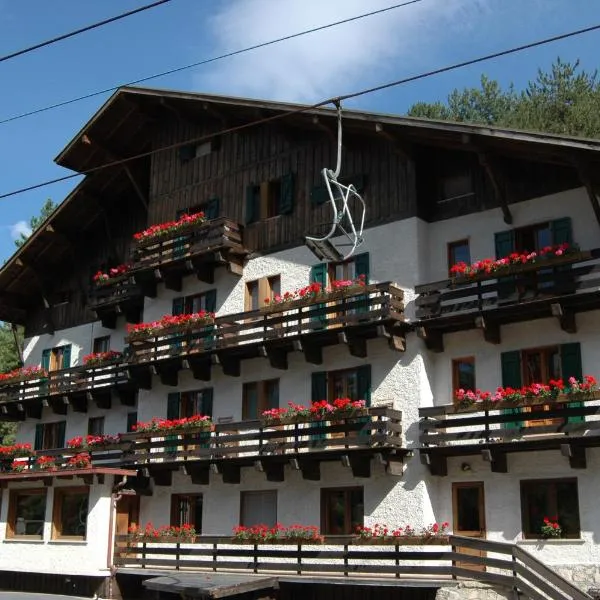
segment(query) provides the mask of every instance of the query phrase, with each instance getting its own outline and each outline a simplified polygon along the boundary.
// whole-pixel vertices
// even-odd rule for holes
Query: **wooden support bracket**
[[[135,406],[137,393],[134,389],[121,389],[117,388],[117,394],[121,405],[130,407]]]
[[[347,345],[350,355],[360,358],[367,358],[367,343],[366,338],[346,333],[341,331],[338,335],[339,342]]]
[[[444,352],[443,334],[437,330],[432,330],[425,327],[418,327],[416,330],[417,336],[423,340],[427,348],[432,351],[438,353]]]
[[[349,459],[352,472],[353,476],[359,478],[371,478],[371,456],[362,456],[350,455]]]
[[[497,345],[501,343],[501,338],[500,327],[498,323],[491,321],[481,315],[476,317],[475,318],[475,326],[483,331],[485,341]]]
[[[508,203],[506,189],[507,191],[508,184],[498,163],[494,160],[485,152],[478,152],[479,163],[484,170],[492,185],[496,199],[500,205],[502,210],[504,221],[507,224],[513,224],[513,218]]]
[[[264,354],[268,360],[271,367],[280,370],[288,370],[288,349],[278,346],[267,344],[263,346]]]
[[[569,459],[570,467],[574,469],[587,469],[587,463],[586,448],[583,446],[575,446],[571,444],[561,444],[560,448],[561,454]]]
[[[233,484],[239,484],[241,481],[241,469],[239,465],[223,463],[220,467],[222,474],[224,483]]]
[[[181,272],[177,271],[161,271],[161,277],[164,283],[165,288],[177,292],[181,292],[182,290],[183,276]]]
[[[112,310],[109,312],[101,311],[100,313],[96,312],[97,315],[103,327],[110,329],[116,329],[118,315],[116,311]]]
[[[64,401],[62,397],[50,397],[48,401],[49,405],[52,410],[54,414],[61,415],[67,415],[67,405]]]
[[[305,357],[306,362],[317,365],[321,365],[323,362],[323,357],[322,346],[317,344],[311,343],[305,340],[297,340],[294,344],[295,348],[303,352]]]
[[[190,461],[183,467],[187,473],[191,478],[191,483],[198,485],[208,485],[210,478],[210,469],[208,465],[202,465],[194,464]]]
[[[86,395],[71,396],[71,403],[73,411],[81,413],[86,413],[88,408],[88,404]]]
[[[241,358],[237,356],[232,356],[222,355],[218,355],[219,362],[221,365],[224,375],[235,377],[239,377],[241,374]]]
[[[112,406],[112,395],[110,391],[101,392],[97,391],[92,392],[92,397],[95,403],[98,408],[103,409],[110,410]]]
[[[491,471],[497,473],[508,473],[508,469],[507,454],[504,452],[500,452],[495,450],[487,449],[483,449],[481,452],[483,460],[490,463]]]
[[[420,450],[420,462],[428,467],[431,475],[438,476],[448,476],[447,457],[436,453],[432,453]]]
[[[32,401],[34,402],[29,402],[25,404],[25,413],[27,418],[42,419],[42,412],[43,406],[41,401]]]
[[[321,477],[320,470],[320,462],[316,460],[299,460],[299,464],[303,479],[310,481],[320,481]]]
[[[400,352],[406,352],[406,343],[405,330],[399,325],[393,323],[384,325],[384,335],[388,340],[388,346],[393,350]]]
[[[572,334],[577,333],[576,317],[575,312],[571,309],[564,307],[559,303],[553,303],[551,306],[552,315],[558,319],[561,329],[566,332]]]
[[[272,482],[283,482],[285,479],[284,467],[284,463],[282,462],[263,461],[263,468],[265,472],[267,481]]]
[[[157,365],[157,371],[162,385],[166,386],[175,387],[178,385],[178,377],[179,371],[182,365],[180,360],[175,363],[171,363],[167,365]]]
[[[194,267],[198,280],[205,283],[210,284],[214,284],[215,278],[215,264],[207,262],[203,262],[201,263],[195,263]]]
[[[131,380],[133,380],[140,389],[148,390],[152,389],[152,373],[149,365],[137,365],[135,366],[130,366],[128,369],[128,375]]]
[[[154,480],[155,485],[167,487],[172,485],[172,476],[173,470],[169,468],[163,469],[159,469],[153,468],[151,472],[152,479]]]

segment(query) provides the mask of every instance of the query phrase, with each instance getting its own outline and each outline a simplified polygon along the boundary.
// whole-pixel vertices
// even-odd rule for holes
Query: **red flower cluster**
[[[366,286],[365,275],[361,275],[353,280],[333,280],[328,287],[323,287],[321,283],[314,282],[304,287],[292,292],[286,292],[282,295],[275,295],[273,299],[269,298],[264,298],[264,303],[268,305],[276,305],[285,303],[300,299],[307,299],[316,298],[322,295],[327,295],[336,291],[345,290],[362,287]]]
[[[102,364],[108,362],[116,361],[121,359],[123,355],[120,351],[109,350],[105,352],[92,353],[88,354],[83,357],[83,361],[84,365],[89,367],[101,365]]]
[[[452,266],[449,273],[454,277],[461,276],[474,276],[482,273],[488,275],[507,268],[513,265],[533,264],[541,258],[559,257],[577,250],[566,243],[550,246],[545,247],[538,252],[534,252],[512,253],[506,257],[498,259],[485,258],[470,265],[464,262],[460,262]]]
[[[4,384],[12,382],[43,378],[49,376],[46,370],[40,367],[33,366],[31,367],[21,367],[5,373],[0,373],[0,384]]]
[[[121,439],[120,433],[116,435],[96,435],[78,436],[71,439],[66,442],[67,448],[78,449],[89,448],[91,449],[120,443]]]
[[[185,524],[181,526],[176,526],[164,525],[157,528],[150,522],[149,522],[144,526],[133,525],[128,528],[128,535],[135,539],[142,538],[160,539],[166,537],[174,537],[182,539],[190,538],[196,535],[196,530],[191,524]]]
[[[22,472],[26,470],[27,469],[29,465],[28,461],[18,460],[16,459],[12,461],[11,466],[11,470],[15,472]]]
[[[201,415],[195,415],[190,417],[175,419],[154,418],[147,422],[138,422],[132,427],[133,431],[140,433],[160,433],[178,429],[193,429],[200,428],[204,429],[209,428],[213,425],[210,417]]]
[[[313,541],[321,542],[323,538],[319,533],[319,527],[294,524],[287,527],[279,523],[272,527],[262,524],[250,526],[244,526],[240,525],[233,528],[233,532],[235,540],[250,541],[258,543],[265,542],[274,542],[282,540],[296,540],[300,542],[304,541],[308,542]]]
[[[52,471],[57,469],[55,457],[49,456],[38,456],[36,460],[36,467],[41,470],[48,470]]]
[[[561,537],[562,533],[562,529],[558,521],[558,517],[544,517],[542,526],[541,527],[541,531],[542,535],[546,538],[552,537],[557,538]]]
[[[200,311],[195,313],[176,315],[165,315],[160,319],[152,322],[127,325],[127,331],[130,337],[144,337],[154,335],[158,335],[164,330],[171,328],[188,328],[213,323],[215,314],[205,311]]]
[[[363,400],[354,401],[348,398],[337,398],[330,403],[326,400],[312,402],[310,406],[299,405],[292,402],[288,402],[288,407],[275,408],[267,410],[262,413],[262,417],[273,421],[289,418],[299,417],[320,419],[331,418],[335,418],[336,414],[358,411],[366,407],[366,402]]]
[[[447,534],[450,526],[448,522],[444,522],[440,524],[434,523],[422,528],[418,533],[412,526],[408,525],[401,527],[390,527],[376,523],[373,527],[357,526],[355,532],[361,538],[366,538],[370,539],[377,538],[384,539],[404,537],[416,537],[429,538],[438,536],[442,536]]]
[[[32,456],[36,453],[33,452],[31,444],[27,443],[16,443],[18,444],[4,446],[0,446],[0,459],[5,459],[15,457],[27,457]]]
[[[199,225],[205,222],[205,216],[203,212],[199,212],[191,215],[186,214],[177,220],[154,225],[151,226],[141,232],[134,234],[133,238],[137,241],[148,241],[156,238],[165,237],[176,233],[183,228],[192,225]]]
[[[87,468],[91,466],[91,458],[89,453],[85,452],[81,452],[67,459],[67,467],[74,468],[81,468],[79,469]]]
[[[122,264],[115,267],[109,269],[108,273],[103,272],[99,270],[93,277],[93,281],[98,287],[111,284],[115,280],[128,273],[132,269],[132,265],[128,264]]]
[[[597,380],[592,376],[586,375],[581,383],[572,376],[565,385],[564,379],[552,380],[547,384],[535,383],[520,388],[504,387],[498,387],[494,393],[488,391],[459,389],[455,391],[454,398],[457,403],[466,406],[480,403],[493,402],[507,402],[516,403],[534,399],[540,399],[555,400],[559,395],[570,396],[575,396],[589,394],[597,390]]]

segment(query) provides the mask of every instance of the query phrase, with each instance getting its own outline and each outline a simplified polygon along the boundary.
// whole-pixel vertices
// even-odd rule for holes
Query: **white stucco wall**
[[[9,489],[2,490],[2,503],[0,513],[0,546],[1,550],[0,569],[6,571],[41,573],[57,573],[77,575],[90,575],[109,574],[107,566],[108,536],[108,528],[110,517],[112,477],[106,477],[106,483],[90,485],[89,508],[86,541],[52,540],[52,515],[55,488],[84,485],[81,479],[65,480],[54,479],[53,486],[47,488],[46,513],[43,540],[26,540],[15,538],[11,539],[6,537],[6,524],[9,507]],[[11,483],[10,489],[42,488],[42,482],[28,483]]]

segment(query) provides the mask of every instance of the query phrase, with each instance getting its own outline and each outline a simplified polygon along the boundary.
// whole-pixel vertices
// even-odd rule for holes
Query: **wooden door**
[[[460,536],[486,539],[484,482],[461,482],[453,484],[452,490],[453,500],[453,530],[455,535]],[[459,562],[457,566],[474,570],[483,571],[485,566],[466,562]],[[485,552],[462,547],[457,547],[459,552],[476,556],[485,556]]]
[[[127,535],[129,528],[133,525],[139,525],[140,501],[140,496],[134,495],[124,495],[117,501],[116,512],[116,536]],[[126,547],[126,542],[116,542],[116,548]]]

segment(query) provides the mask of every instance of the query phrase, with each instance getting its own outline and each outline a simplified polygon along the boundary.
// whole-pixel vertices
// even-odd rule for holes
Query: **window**
[[[475,361],[474,357],[466,357],[464,358],[453,359],[452,364],[453,390],[463,389],[466,390],[476,390],[475,369]]]
[[[41,367],[49,371],[54,371],[71,367],[71,345],[65,345],[63,346],[43,350],[42,355],[42,362]]]
[[[241,506],[240,513],[240,524],[246,526],[251,526],[259,524],[263,524],[272,527],[277,523],[277,490],[269,490],[267,491],[249,491],[241,492],[240,501]]]
[[[173,494],[171,497],[171,526],[180,527],[184,525],[189,525],[193,526],[197,534],[201,534],[202,528],[203,494]]]
[[[203,390],[184,392],[180,393],[180,401],[179,418],[190,417],[196,415],[202,415],[212,417],[213,403],[212,388]]]
[[[311,386],[312,390],[311,397],[312,401],[328,400],[332,401],[337,398],[349,398],[352,400],[365,400],[366,405],[370,407],[371,391],[371,365],[366,364],[356,368],[327,372],[313,372],[311,378]]]
[[[547,222],[526,227],[515,229],[515,251],[520,253],[538,251],[547,246],[553,244],[553,237],[551,223]]]
[[[467,264],[471,263],[469,240],[465,239],[449,243],[448,244],[448,250],[447,254],[448,258],[448,268],[449,274],[452,267],[458,263],[463,262]]]
[[[110,349],[110,336],[103,336],[94,338],[93,345],[93,352],[96,353],[108,352]]]
[[[204,142],[185,145],[179,148],[179,157],[182,162],[187,162],[196,158],[208,155],[215,151],[218,151],[220,147],[220,138],[216,137]]]
[[[321,490],[321,506],[322,510],[321,527],[321,533],[325,535],[349,535],[354,533],[357,526],[362,526],[364,521],[364,496],[362,487],[355,488],[334,488]]]
[[[290,173],[278,179],[262,182],[259,184],[253,184],[248,186],[246,192],[246,224],[250,224],[265,219],[277,216],[290,214],[293,212],[294,198],[294,176]]]
[[[265,299],[271,300],[276,296],[281,294],[281,284],[280,275],[266,277],[246,283],[245,308],[246,311],[256,310],[266,304]]]
[[[36,424],[35,441],[35,450],[43,450],[61,448],[65,448],[65,437],[66,421],[59,421],[59,422]]]
[[[127,413],[126,422],[126,432],[132,432],[134,431],[133,427],[137,422],[137,411],[135,411]]]
[[[203,311],[212,312],[216,312],[216,290],[209,290],[203,293],[182,297],[174,298],[172,302],[172,315],[187,314]]]
[[[33,538],[42,539],[45,519],[46,505],[46,489],[28,489],[26,490],[12,490],[10,493],[6,536],[10,538],[14,537],[29,536]]]
[[[578,498],[578,488],[576,479],[558,479],[554,480],[539,480],[521,481],[521,508],[523,537],[531,539],[541,538],[541,527],[545,517],[557,520],[562,530],[563,537],[576,539],[580,537],[580,522]]]
[[[330,263],[328,270],[328,275],[329,281],[336,280],[353,280],[357,277],[356,264],[356,259],[351,259],[343,262]]]
[[[547,383],[552,379],[559,379],[561,376],[561,362],[559,348],[557,345],[552,347],[524,350],[522,354],[523,381],[524,385],[530,385],[534,383]]]
[[[243,384],[242,411],[242,420],[258,419],[264,411],[273,408],[279,407],[279,379],[263,381]]]
[[[53,517],[52,528],[52,539],[63,538],[86,540],[89,499],[89,487],[75,487],[73,488],[55,488],[54,495]]]
[[[105,421],[104,417],[93,417],[88,419],[88,435],[99,436],[104,435],[104,421]]]
[[[205,202],[182,209],[178,210],[175,217],[178,219],[185,215],[190,215],[203,212],[207,220],[218,218],[220,210],[220,202],[219,198],[213,198]]]

